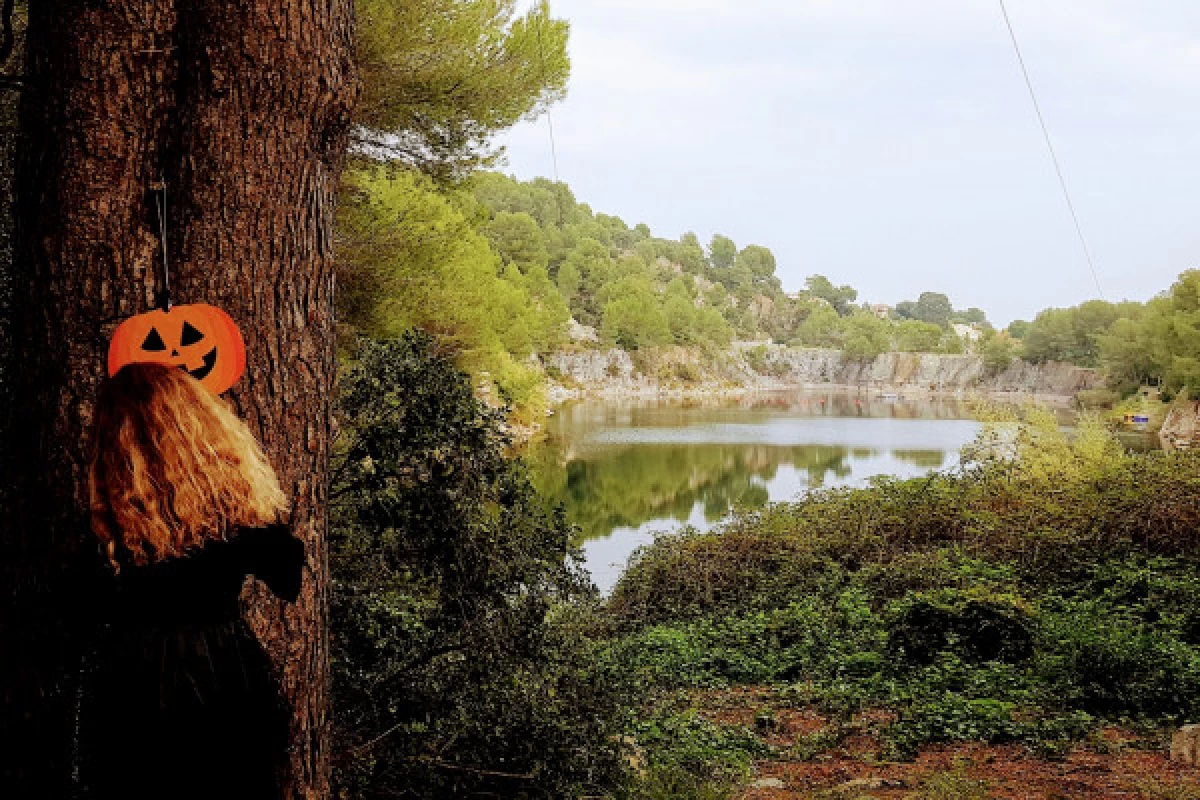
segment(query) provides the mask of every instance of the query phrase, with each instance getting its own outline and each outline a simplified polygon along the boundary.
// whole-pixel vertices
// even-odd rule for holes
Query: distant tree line
[[[1095,299],[1074,307],[1048,309],[1037,315],[1032,322],[1016,321],[1008,327],[1008,334],[1021,343],[1020,355],[1033,363],[1059,361],[1103,369],[1112,388],[1123,395],[1146,383],[1159,383],[1170,392],[1200,385],[1200,269],[1183,272],[1172,287],[1145,303],[1129,302],[1111,303]]]

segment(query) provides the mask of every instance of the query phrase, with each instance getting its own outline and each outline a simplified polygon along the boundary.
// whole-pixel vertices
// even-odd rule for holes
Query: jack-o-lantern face
[[[245,349],[241,334],[231,317],[221,310],[206,303],[171,307],[168,311],[157,310],[135,316],[123,322],[116,330],[111,341],[108,357],[108,371],[111,376],[129,363],[157,363],[177,366],[185,370],[216,395],[232,387],[241,377],[245,368]]]

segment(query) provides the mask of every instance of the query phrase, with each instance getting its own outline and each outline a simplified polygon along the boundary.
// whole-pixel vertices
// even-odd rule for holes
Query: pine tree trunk
[[[208,302],[226,309],[240,325],[247,343],[247,374],[229,397],[261,439],[294,503],[293,530],[308,544],[308,564],[300,602],[285,608],[257,585],[247,590],[248,618],[271,654],[293,708],[290,795],[308,798],[329,796],[327,562],[324,542],[326,478],[334,371],[332,237],[333,204],[355,90],[352,63],[353,0],[42,0],[31,4],[28,43],[30,85],[21,117],[26,146],[18,168],[17,261],[14,270],[13,356],[15,500],[11,525],[0,533],[6,606],[0,646],[20,645],[21,657],[7,658],[4,726],[12,738],[4,775],[18,796],[61,796],[53,787],[70,779],[74,681],[80,648],[71,608],[55,607],[48,593],[83,560],[90,547],[83,500],[88,430],[109,336],[121,318],[150,309],[160,288],[158,223],[152,184],[166,183],[172,288],[175,303]]]

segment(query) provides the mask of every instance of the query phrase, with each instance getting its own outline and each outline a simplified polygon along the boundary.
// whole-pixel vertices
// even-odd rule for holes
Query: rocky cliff
[[[1035,365],[1017,361],[999,374],[990,374],[979,356],[905,353],[885,353],[870,361],[849,360],[841,351],[741,345],[714,356],[678,347],[631,354],[623,350],[589,350],[548,355],[542,361],[551,379],[586,392],[652,392],[688,386],[714,386],[772,389],[834,387],[871,388],[886,390],[957,391],[964,390],[1069,397],[1083,390],[1102,387],[1102,380],[1096,371],[1058,363]]]
[[[1178,399],[1171,407],[1159,433],[1160,443],[1165,450],[1174,450],[1193,449],[1200,445],[1200,402]]]

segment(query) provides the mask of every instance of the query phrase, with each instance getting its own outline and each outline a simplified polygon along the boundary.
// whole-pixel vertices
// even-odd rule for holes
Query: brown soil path
[[[857,798],[908,798],[912,800],[1063,800],[1079,798],[1127,798],[1131,800],[1200,800],[1200,770],[1170,761],[1161,741],[1112,728],[1052,759],[1039,757],[1024,746],[972,743],[926,747],[913,762],[888,762],[881,759],[877,731],[892,719],[885,711],[861,714],[833,737],[828,720],[812,709],[789,707],[768,688],[744,687],[698,694],[691,699],[703,716],[717,723],[748,728],[780,753],[775,759],[757,762],[750,784],[736,795],[737,800],[853,800]]]

